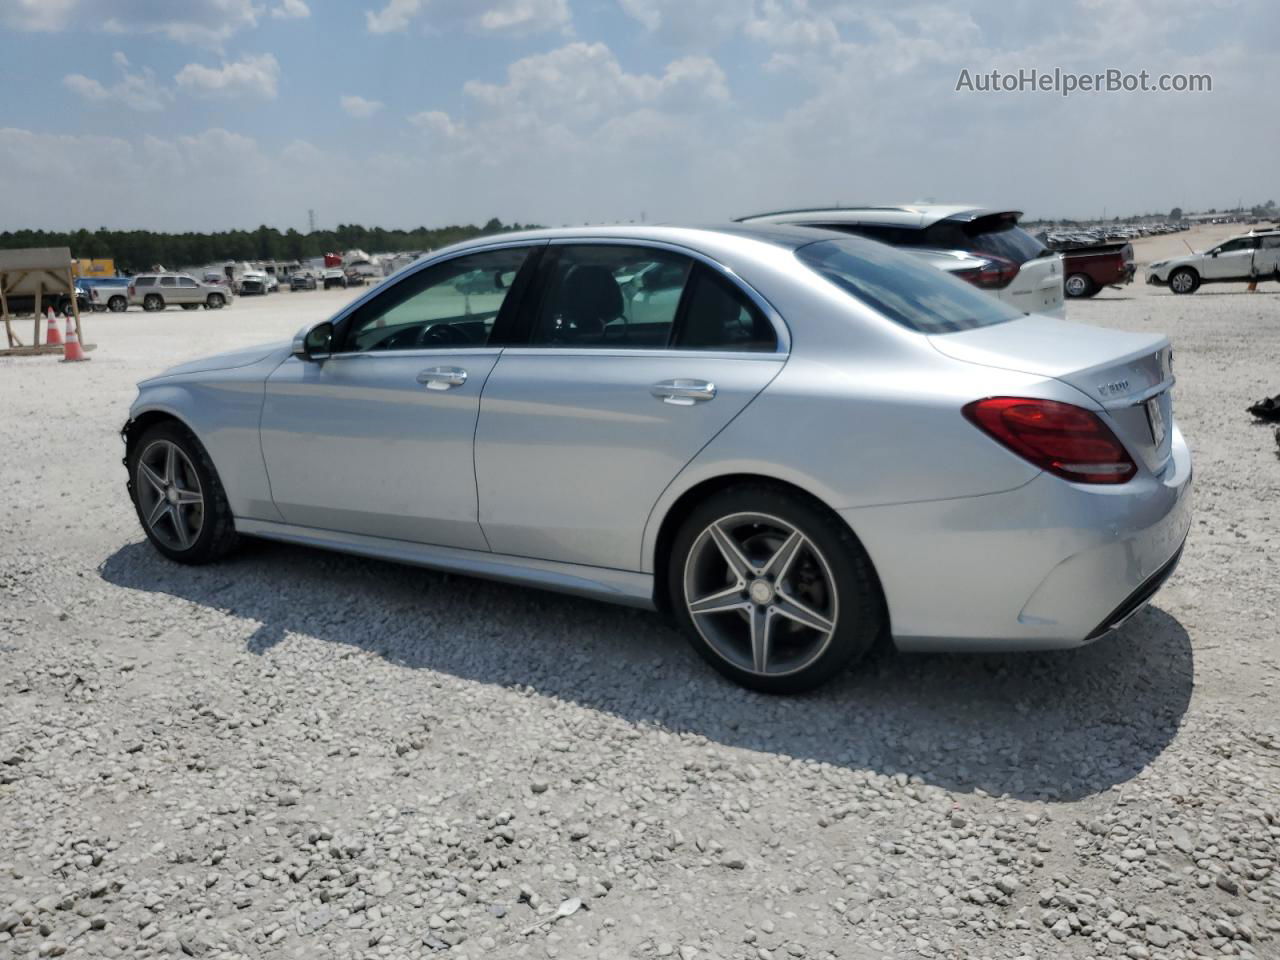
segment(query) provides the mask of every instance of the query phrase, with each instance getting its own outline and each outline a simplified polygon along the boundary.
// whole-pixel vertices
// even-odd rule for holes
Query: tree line
[[[0,232],[0,249],[36,247],[69,247],[74,258],[113,258],[118,270],[129,274],[149,270],[157,264],[173,269],[227,261],[302,260],[358,247],[371,253],[425,251],[479,236],[527,228],[533,225],[505,224],[494,217],[482,226],[464,225],[396,230],[342,223],[334,229],[302,233],[292,228],[283,232],[265,225],[247,231],[164,233],[146,230],[118,231],[104,228],[66,232],[26,230]]]

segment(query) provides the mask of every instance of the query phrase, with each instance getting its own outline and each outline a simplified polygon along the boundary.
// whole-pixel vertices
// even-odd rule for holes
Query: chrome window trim
[[[542,356],[611,358],[641,357],[653,359],[685,359],[700,358],[722,360],[743,360],[779,363],[787,359],[787,355],[780,352],[746,351],[725,351],[660,348],[638,348],[634,349],[614,348],[566,347],[551,345],[546,347],[510,346],[502,348],[503,356],[520,357]]]
[[[326,361],[341,359],[370,358],[375,360],[381,358],[394,358],[433,357],[445,354],[452,356],[495,356],[501,354],[504,348],[499,346],[486,347],[428,348],[420,348],[397,350],[350,351],[341,353],[334,353],[327,356]]]
[[[737,287],[766,317],[774,328],[777,346],[774,352],[750,352],[755,358],[790,355],[792,343],[789,328],[781,315],[770,302],[730,268],[692,247],[665,241],[637,238],[582,236],[501,241],[449,252],[413,264],[393,276],[398,284],[422,270],[468,255],[505,249],[534,248],[555,245],[606,245],[639,246],[660,249],[690,257],[715,271]],[[390,287],[385,283],[380,283],[330,317],[328,321],[336,326],[357,309]],[[692,351],[672,351],[680,356],[718,354],[718,351]],[[343,356],[359,351],[348,351],[330,357]],[[748,352],[733,352],[733,356],[745,356]],[[529,349],[546,352],[547,348],[522,348]],[[603,351],[595,350],[593,355],[601,355]],[[643,352],[634,349],[631,354]]]

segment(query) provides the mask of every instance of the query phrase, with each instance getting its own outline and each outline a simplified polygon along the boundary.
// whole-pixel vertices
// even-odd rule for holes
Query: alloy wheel
[[[187,551],[199,537],[204,525],[205,501],[198,476],[189,458],[178,445],[169,440],[159,439],[148,445],[137,459],[135,489],[141,513],[150,533],[166,546],[176,551]]]
[[[1183,271],[1175,274],[1171,281],[1171,285],[1174,291],[1181,293],[1187,292],[1191,289],[1192,283],[1192,279],[1189,273]]]
[[[685,604],[697,631],[715,653],[740,669],[762,676],[783,676],[803,669],[821,656],[831,643],[838,619],[838,594],[830,565],[812,540],[790,523],[766,514],[740,513],[720,518],[705,528],[690,548],[684,571]]]

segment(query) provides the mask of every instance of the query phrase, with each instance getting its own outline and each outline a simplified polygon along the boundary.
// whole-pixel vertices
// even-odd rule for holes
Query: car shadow
[[[291,634],[359,647],[406,669],[424,668],[483,683],[523,687],[671,732],[693,733],[727,745],[890,775],[902,774],[950,790],[1046,800],[1078,799],[1125,783],[1154,760],[1173,739],[1191,698],[1194,670],[1190,637],[1174,617],[1150,606],[1109,638],[1073,651],[992,655],[905,655],[885,648],[813,694],[787,698],[762,696],[730,684],[701,661],[679,634],[655,614],[531,589],[286,545],[251,540],[233,558],[209,567],[185,567],[165,561],[145,541],[126,545],[102,562],[100,576],[115,586],[178,597],[258,624],[246,644],[251,653],[264,654]]]

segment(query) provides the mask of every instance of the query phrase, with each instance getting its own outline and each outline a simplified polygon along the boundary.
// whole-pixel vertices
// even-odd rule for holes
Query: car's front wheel
[[[669,587],[673,611],[699,654],[728,677],[745,686],[767,693],[792,693],[811,689],[830,679],[866,653],[884,627],[884,606],[878,582],[866,552],[840,519],[826,509],[776,486],[746,483],[723,491],[696,506],[676,536],[669,565]]]
[[[1200,286],[1200,277],[1193,269],[1184,267],[1176,270],[1169,276],[1169,285],[1174,294],[1191,294]]]
[[[128,459],[131,495],[145,534],[158,551],[170,559],[186,564],[203,564],[219,559],[235,545],[236,536],[231,511],[215,469],[202,445],[185,427],[175,421],[165,421],[147,430],[132,447]]]

